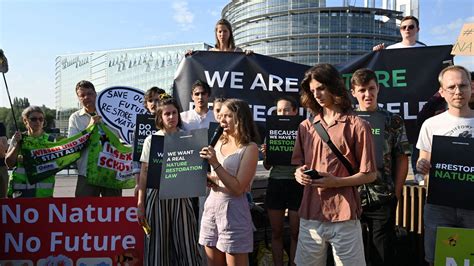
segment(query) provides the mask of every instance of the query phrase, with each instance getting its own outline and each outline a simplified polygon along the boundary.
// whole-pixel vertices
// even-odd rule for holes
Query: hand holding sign
[[[430,162],[428,160],[424,159],[420,159],[417,161],[416,168],[417,172],[424,175],[428,174],[430,170],[431,166]]]
[[[97,104],[96,108],[99,114],[103,118],[103,122],[109,126],[116,129],[120,132],[120,137],[129,144],[132,144],[133,135],[136,124],[136,115],[146,113],[143,103],[144,94],[143,91],[128,87],[119,86],[108,88],[100,92],[97,98]]]

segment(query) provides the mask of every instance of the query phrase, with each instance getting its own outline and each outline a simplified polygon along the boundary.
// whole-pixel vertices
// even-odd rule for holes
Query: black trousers
[[[364,239],[364,248],[367,265],[373,266],[384,265],[393,265],[395,251],[394,244],[395,234],[394,230],[395,224],[395,215],[397,203],[396,196],[392,200],[383,205],[376,207],[367,207],[363,209],[361,220]]]

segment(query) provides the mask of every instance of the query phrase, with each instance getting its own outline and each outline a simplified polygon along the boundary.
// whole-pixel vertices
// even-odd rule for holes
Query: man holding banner
[[[357,111],[361,117],[372,116],[368,120],[371,124],[376,147],[376,157],[382,159],[377,161],[377,179],[373,182],[359,187],[363,209],[362,220],[368,224],[369,238],[365,253],[367,262],[372,265],[389,265],[393,262],[394,256],[393,244],[395,220],[397,201],[401,196],[402,191],[408,171],[408,157],[412,150],[407,138],[403,119],[398,115],[379,107],[377,99],[379,91],[378,81],[375,72],[369,69],[358,69],[351,78],[351,93],[357,99],[358,105]],[[380,124],[375,123],[380,116]],[[370,195],[368,198],[363,195]]]
[[[412,48],[421,47],[425,47],[425,44],[417,41],[417,37],[419,30],[419,21],[416,17],[412,16],[406,16],[402,18],[400,25],[400,33],[402,37],[402,41],[386,47],[386,49]],[[373,51],[381,50],[385,48],[385,44],[383,43],[377,45],[373,47]]]
[[[71,115],[69,119],[68,134],[68,138],[82,131],[92,125],[101,122],[101,117],[96,114],[96,91],[94,86],[90,81],[83,80],[78,82],[75,89],[80,103],[83,107]],[[75,194],[76,197],[99,196],[122,196],[122,190],[102,187],[94,185],[88,184],[86,177],[87,175],[87,165],[90,146],[81,152],[81,157],[77,160],[78,172],[78,176]]]
[[[473,138],[474,134],[474,111],[469,108],[468,103],[471,97],[471,89],[468,70],[461,66],[453,65],[442,70],[438,77],[440,85],[439,92],[446,101],[448,105],[447,111],[426,120],[423,124],[418,138],[417,147],[420,151],[420,155],[417,162],[417,171],[425,175],[429,173],[432,166],[430,162],[432,158],[433,135]],[[436,231],[439,226],[443,226],[469,228],[474,228],[474,210],[470,210],[461,208],[427,203],[424,208],[425,250],[425,258],[430,264],[434,265],[435,251]],[[438,163],[434,166],[438,169]]]

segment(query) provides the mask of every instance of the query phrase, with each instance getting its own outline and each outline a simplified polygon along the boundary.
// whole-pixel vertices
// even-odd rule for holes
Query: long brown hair
[[[323,84],[328,91],[332,94],[334,103],[341,108],[342,113],[349,113],[352,109],[351,102],[343,80],[340,74],[335,67],[329,64],[319,64],[306,71],[304,78],[301,84],[302,89],[300,93],[301,94],[300,98],[302,106],[310,110],[315,115],[322,112],[323,107],[319,105],[314,97],[313,93],[311,93],[309,84],[313,79]]]
[[[236,126],[236,143],[239,145],[246,145],[252,142],[259,142],[259,134],[256,126],[253,119],[249,106],[247,102],[239,99],[228,99],[222,104],[225,106],[233,113],[233,118],[235,122]],[[223,143],[227,143],[229,141],[224,134],[223,137]]]
[[[228,48],[233,49],[235,49],[236,48],[234,39],[232,27],[230,23],[230,22],[225,19],[221,19],[217,21],[215,28],[215,37],[216,41],[215,48],[220,49],[224,48],[219,46],[221,45],[220,44],[219,41],[217,37],[217,27],[218,25],[222,25],[226,27],[229,31],[229,37],[228,44]]]
[[[160,102],[159,106],[156,111],[155,118],[155,123],[157,128],[162,130],[165,128],[164,123],[162,116],[163,112],[163,107],[167,105],[172,105],[177,109],[178,115],[178,121],[177,128],[181,128],[182,126],[182,122],[180,114],[180,109],[179,105],[175,99],[173,98],[166,98],[161,101]]]

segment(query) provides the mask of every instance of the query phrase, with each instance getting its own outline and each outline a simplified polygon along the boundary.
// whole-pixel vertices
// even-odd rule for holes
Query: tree
[[[13,106],[23,110],[24,109],[30,106],[30,104],[28,98],[19,98],[15,97],[13,101]]]
[[[30,106],[28,98],[16,98],[16,96],[13,100],[13,106],[15,115],[19,130],[22,132],[26,131],[26,128],[21,117],[23,110]],[[7,137],[11,137],[16,130],[11,110],[11,108],[0,107],[0,119],[5,125],[7,133]],[[55,128],[55,115],[56,111],[47,107],[44,105],[40,107],[43,111],[45,116],[45,120],[44,127],[47,128]]]

